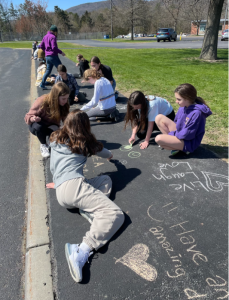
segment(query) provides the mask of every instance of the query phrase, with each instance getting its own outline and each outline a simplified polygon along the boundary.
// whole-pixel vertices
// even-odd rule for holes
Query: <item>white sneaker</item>
[[[65,246],[65,253],[68,264],[70,271],[72,277],[74,281],[79,282],[83,281],[82,280],[82,269],[87,261],[88,261],[88,257],[93,253],[91,252],[84,252],[79,246],[81,245],[76,244],[72,244],[66,243]]]
[[[50,156],[49,149],[47,145],[45,144],[40,144],[40,149],[42,157],[46,158]]]

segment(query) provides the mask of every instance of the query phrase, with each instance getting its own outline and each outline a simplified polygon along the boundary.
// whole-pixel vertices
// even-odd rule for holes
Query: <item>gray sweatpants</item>
[[[72,208],[76,207],[83,210],[94,214],[94,219],[89,231],[88,231],[82,240],[92,249],[96,250],[105,245],[108,241],[116,232],[120,228],[124,221],[124,215],[120,208],[108,198],[111,192],[112,186],[112,182],[109,176],[105,175],[103,175],[87,180],[84,178],[78,178],[67,181],[61,184],[56,190],[57,199],[60,205],[66,208]]]
[[[98,106],[94,108],[89,109],[91,110],[86,111],[86,113],[88,116],[90,120],[96,120],[96,117],[102,118],[104,117],[108,117],[114,110],[115,112],[116,106],[105,110],[100,110]]]

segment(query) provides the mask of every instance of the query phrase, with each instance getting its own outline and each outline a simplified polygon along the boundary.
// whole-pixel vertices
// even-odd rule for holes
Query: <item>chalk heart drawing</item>
[[[120,150],[123,151],[129,151],[133,148],[132,147],[131,145],[124,145],[120,147]]]
[[[156,268],[146,262],[149,256],[149,249],[146,245],[142,244],[137,244],[131,248],[124,256],[119,259],[116,260],[115,265],[118,261],[119,262],[128,267],[138,275],[144,279],[148,281],[155,281],[157,277],[157,272]]]
[[[131,158],[137,158],[141,156],[141,153],[133,151],[129,152],[128,156]]]
[[[206,180],[206,184],[209,189],[213,191],[218,192],[222,191],[224,186],[228,186],[229,184],[229,177],[224,175],[207,172],[202,171],[202,173],[204,176]]]

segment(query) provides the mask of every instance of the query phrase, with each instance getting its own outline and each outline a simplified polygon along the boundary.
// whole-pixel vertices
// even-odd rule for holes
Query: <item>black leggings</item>
[[[137,137],[141,139],[145,139],[147,133],[148,127],[148,117],[146,120],[146,125],[144,130],[139,129],[137,133]],[[175,114],[174,109],[170,114],[166,116],[168,118],[172,120],[173,121],[175,117]],[[155,121],[154,124],[153,131],[160,131]]]
[[[46,125],[41,121],[39,122],[35,122],[30,125],[29,124],[29,128],[30,132],[38,138],[41,144],[46,144],[46,137],[52,135],[50,134],[54,131],[50,128],[47,128],[52,125]]]

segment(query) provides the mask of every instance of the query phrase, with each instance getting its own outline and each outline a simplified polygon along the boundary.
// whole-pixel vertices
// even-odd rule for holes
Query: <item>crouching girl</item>
[[[167,100],[160,97],[150,95],[146,97],[141,91],[134,91],[130,96],[127,103],[127,112],[125,118],[125,129],[130,121],[132,128],[132,134],[128,142],[131,144],[135,143],[136,133],[138,138],[145,139],[140,145],[140,149],[144,149],[148,147],[150,138],[153,131],[159,130],[155,122],[155,119],[158,114],[162,114],[166,116],[170,119],[174,121],[175,114],[172,106]]]
[[[46,137],[49,137],[53,131],[58,129],[62,120],[63,122],[69,112],[69,108],[68,99],[70,93],[69,89],[65,83],[59,82],[53,86],[49,94],[42,95],[36,99],[29,111],[25,116],[24,120],[29,127],[30,132],[34,135],[36,135],[40,142],[40,147],[41,155],[45,158],[50,156],[49,152],[49,148],[46,142]]]
[[[65,250],[66,257],[72,277],[76,282],[82,281],[82,269],[91,252],[98,249],[107,243],[124,222],[124,215],[120,208],[108,199],[111,192],[112,186],[112,182],[109,176],[105,175],[101,175],[88,180],[83,176],[83,168],[87,160],[87,156],[96,155],[109,160],[113,157],[111,152],[103,147],[102,143],[98,142],[95,137],[91,132],[90,123],[89,119],[86,113],[79,110],[73,110],[66,118],[63,128],[57,131],[53,132],[50,139],[51,143],[51,153],[50,168],[53,175],[53,179],[54,183],[47,184],[47,188],[56,188],[56,193],[57,199],[60,205],[66,208],[79,208],[84,217],[90,218],[91,224],[90,230],[86,233],[81,244],[72,244],[66,243]]]
[[[160,130],[163,134],[157,136],[155,140],[162,148],[166,149],[171,150],[171,155],[174,155],[181,151],[185,152],[187,154],[194,151],[200,144],[204,135],[205,131],[205,125],[207,117],[212,114],[210,109],[205,102],[201,97],[197,97],[197,92],[194,86],[190,84],[186,83],[182,84],[175,89],[175,94],[176,102],[180,107],[176,115],[174,122],[161,114],[156,117],[156,123]]]

